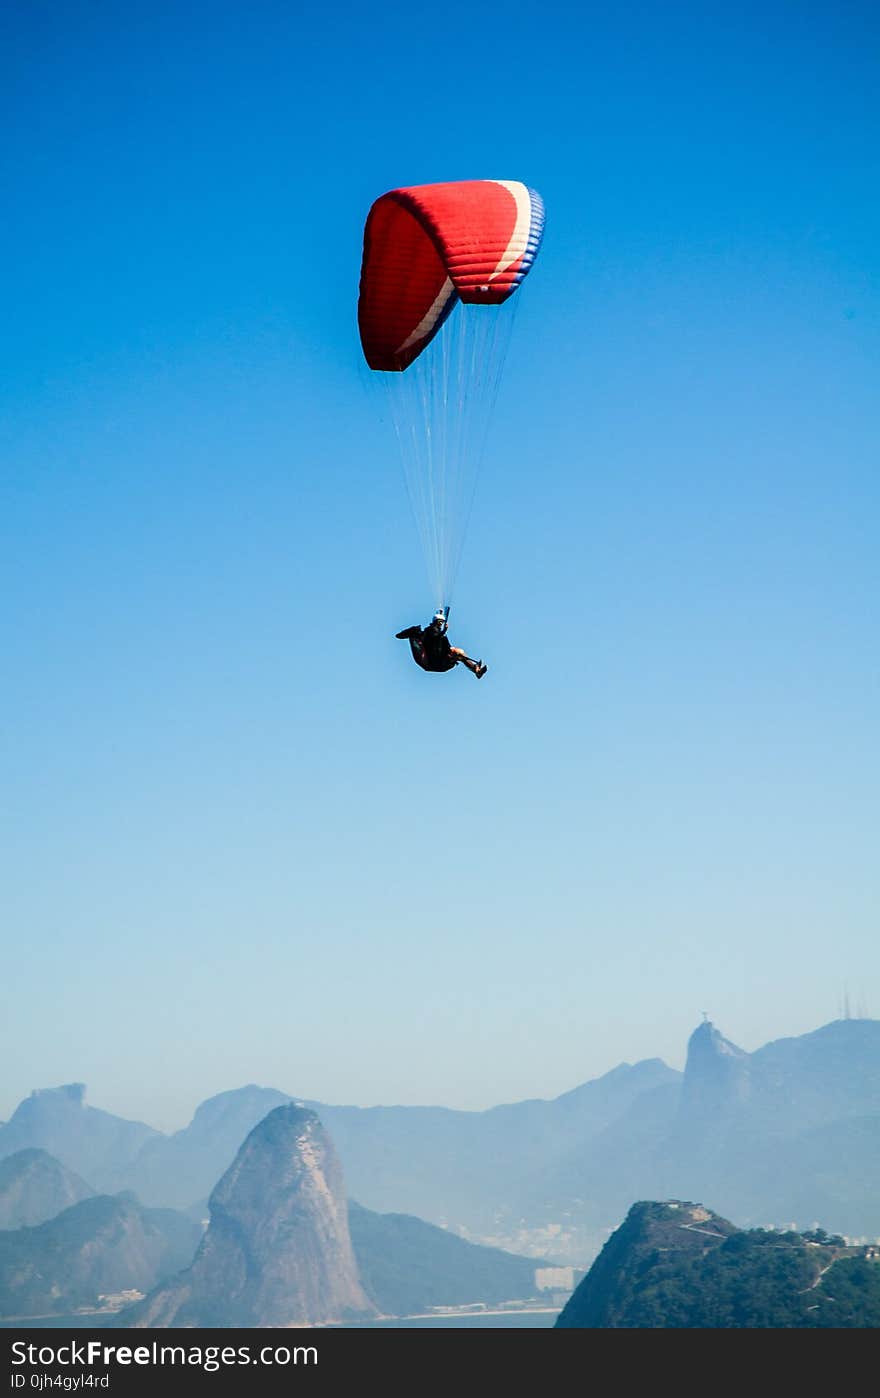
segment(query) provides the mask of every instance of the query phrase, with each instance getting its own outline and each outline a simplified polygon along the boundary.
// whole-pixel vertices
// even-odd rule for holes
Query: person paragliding
[[[366,363],[385,391],[385,409],[393,420],[414,519],[418,530],[437,612],[427,627],[412,626],[396,634],[410,643],[413,658],[425,671],[445,672],[462,663],[481,679],[487,668],[450,644],[445,631],[452,592],[513,320],[509,305],[535,262],[542,240],[545,210],[539,193],[518,181],[468,180],[393,189],[373,202],[365,226],[358,306],[359,333]]]
[[[450,671],[459,663],[464,664],[479,680],[485,675],[488,667],[481,660],[476,661],[469,657],[462,649],[451,646],[447,633],[449,607],[437,610],[427,627],[413,626],[396,633],[396,639],[409,640],[413,660],[425,671],[441,673]]]

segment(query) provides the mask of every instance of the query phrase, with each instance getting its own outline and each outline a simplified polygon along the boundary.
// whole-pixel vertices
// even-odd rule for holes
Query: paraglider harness
[[[419,666],[428,672],[445,672],[454,668],[457,662],[451,653],[451,647],[446,633],[448,624],[449,607],[447,606],[436,612],[428,628],[413,627],[405,634],[410,643],[413,657]]]

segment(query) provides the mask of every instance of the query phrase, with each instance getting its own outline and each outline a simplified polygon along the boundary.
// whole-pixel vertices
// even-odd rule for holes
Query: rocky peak
[[[20,1104],[14,1116],[27,1115],[37,1111],[54,1110],[61,1111],[68,1108],[81,1109],[85,1107],[86,1084],[80,1083],[71,1083],[52,1088],[40,1088],[32,1089],[30,1096]]]
[[[748,1098],[750,1085],[750,1055],[725,1038],[707,1018],[692,1034],[689,1041],[682,1093],[682,1112],[688,1117],[723,1111]]]
[[[254,1127],[210,1197],[210,1224],[190,1269],[144,1302],[129,1322],[138,1326],[294,1326],[326,1323],[356,1314],[375,1314],[375,1309],[361,1288],[348,1229],[347,1207],[341,1169],[331,1143],[315,1112],[291,1104],[276,1108]]]

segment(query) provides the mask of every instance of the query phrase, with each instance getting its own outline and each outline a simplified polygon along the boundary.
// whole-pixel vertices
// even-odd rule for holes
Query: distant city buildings
[[[535,1283],[538,1291],[566,1291],[570,1293],[574,1288],[574,1268],[570,1266],[557,1266],[553,1267],[536,1268],[535,1273]]]
[[[144,1299],[145,1293],[135,1289],[128,1289],[115,1293],[99,1294],[98,1299],[100,1311],[108,1311],[115,1312],[133,1303]]]

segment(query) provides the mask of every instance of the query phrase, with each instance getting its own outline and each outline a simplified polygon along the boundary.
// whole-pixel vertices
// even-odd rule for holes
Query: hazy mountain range
[[[345,1200],[340,1171],[330,1141],[314,1113],[289,1104],[270,1113],[251,1131],[210,1199],[211,1222],[206,1235],[191,1217],[173,1210],[143,1208],[132,1194],[94,1195],[85,1183],[42,1150],[22,1150],[0,1161],[0,1205],[9,1227],[0,1233],[0,1319],[105,1310],[125,1304],[124,1292],[152,1292],[148,1302],[125,1315],[147,1325],[181,1325],[319,1322],[375,1314],[408,1315],[439,1306],[524,1300],[535,1294],[535,1260],[472,1244],[422,1220],[404,1215],[381,1215]],[[54,1215],[37,1226],[17,1226],[21,1215],[29,1219],[48,1210]],[[91,1197],[66,1208],[63,1203],[83,1190]]]
[[[72,1171],[84,1177],[96,1190],[127,1188],[121,1178],[132,1169],[139,1153],[148,1140],[162,1134],[143,1123],[129,1121],[85,1104],[85,1084],[74,1083],[52,1089],[37,1089],[22,1101],[9,1121],[0,1126],[0,1158],[27,1148],[42,1148]]]
[[[81,1308],[98,1308],[101,1296],[133,1290],[147,1292],[160,1280],[189,1262],[200,1236],[199,1226],[185,1216],[172,1210],[144,1208],[132,1195],[98,1195],[83,1200],[38,1226],[0,1231],[0,1317],[63,1314]]]
[[[281,1091],[250,1086],[224,1093],[201,1104],[188,1127],[169,1136],[88,1107],[79,1086],[37,1092],[23,1102],[0,1132],[0,1157],[28,1147],[45,1149],[97,1189],[133,1189],[146,1203],[205,1211],[203,1203],[253,1127],[275,1107],[294,1101],[316,1112],[343,1166],[348,1195],[373,1211],[412,1214],[470,1238],[511,1250],[586,1265],[637,1199],[705,1198],[745,1225],[822,1223],[843,1235],[877,1237],[880,1229],[880,1021],[845,1019],[746,1054],[706,1021],[691,1036],[683,1075],[655,1058],[624,1065],[553,1100],[531,1100],[473,1113],[433,1107],[346,1107],[307,1101]]]
[[[191,1266],[119,1316],[119,1324],[137,1328],[322,1324],[368,1320],[379,1315],[409,1315],[437,1306],[528,1299],[535,1291],[535,1262],[469,1243],[414,1217],[380,1214],[346,1202],[342,1171],[329,1136],[314,1111],[290,1104],[275,1108],[254,1127],[209,1199],[209,1224]]]

